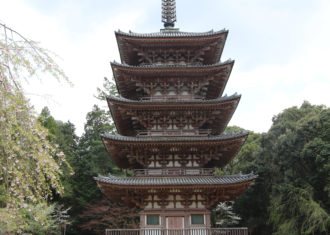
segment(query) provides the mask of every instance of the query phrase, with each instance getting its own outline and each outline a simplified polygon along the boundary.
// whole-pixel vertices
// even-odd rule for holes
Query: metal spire
[[[176,22],[176,1],[174,0],[162,0],[162,22],[164,23],[164,27],[167,28],[173,28],[174,26],[174,22]]]

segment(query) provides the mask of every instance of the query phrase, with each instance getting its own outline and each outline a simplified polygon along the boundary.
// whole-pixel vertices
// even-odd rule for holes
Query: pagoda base
[[[206,209],[147,209],[140,212],[140,229],[180,229],[207,228],[211,228],[210,211]]]

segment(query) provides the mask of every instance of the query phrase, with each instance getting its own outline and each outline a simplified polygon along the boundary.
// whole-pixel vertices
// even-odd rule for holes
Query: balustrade
[[[142,176],[171,176],[175,175],[186,176],[211,176],[215,175],[215,169],[213,168],[167,168],[161,169],[134,169],[133,171],[133,175],[137,177]]]
[[[171,129],[165,129],[161,130],[138,130],[137,133],[137,137],[145,137],[156,136],[161,137],[180,136],[198,137],[205,136],[209,136],[211,133],[211,129],[187,129],[189,130],[179,129],[175,130]]]
[[[172,100],[170,101],[177,100],[183,101],[188,100],[204,100],[204,98],[200,96],[192,95],[165,95],[163,96],[155,96],[141,97],[140,100],[143,101],[163,101]]]
[[[203,228],[181,229],[106,229],[106,235],[248,235],[248,228],[244,227],[242,228]]]

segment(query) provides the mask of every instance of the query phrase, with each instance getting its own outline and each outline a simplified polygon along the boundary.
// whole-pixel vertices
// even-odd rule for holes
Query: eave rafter
[[[189,208],[193,202],[200,203],[207,208],[212,207],[222,201],[232,200],[246,191],[250,185],[254,183],[256,176],[251,173],[247,175],[241,175],[225,176],[227,183],[211,183],[218,180],[221,176],[210,178],[205,177],[194,179],[195,178],[184,179],[176,185],[168,184],[157,184],[156,181],[150,181],[146,179],[146,183],[140,183],[134,182],[130,184],[122,184],[120,178],[112,179],[115,177],[108,178],[100,176],[95,178],[102,191],[112,200],[120,202],[124,200],[127,204],[143,209],[149,203],[156,204],[162,208],[164,208],[171,202],[175,201],[180,203],[185,208]],[[189,181],[196,182],[196,183],[190,185]],[[181,183],[187,180],[189,184]],[[169,179],[170,182],[177,179]]]
[[[191,158],[196,158],[199,165],[199,167],[223,167],[236,155],[245,141],[248,135],[246,132],[210,137],[176,138],[143,138],[116,136],[110,136],[106,135],[102,136],[103,142],[112,160],[121,168],[147,168],[154,159],[165,166],[173,159],[174,160],[173,156],[177,156],[182,163],[183,168],[185,165],[184,160]]]
[[[201,84],[194,93],[199,93],[204,92],[203,99],[215,99],[222,95],[224,89],[228,80],[235,61],[229,60],[225,62],[207,66],[131,66],[119,64],[115,62],[111,64],[112,69],[119,93],[125,98],[130,99],[137,100],[144,96],[149,96],[151,91],[155,91],[158,87],[166,91],[166,86],[163,84],[169,84],[169,87],[173,88],[174,87],[180,90],[180,86],[188,87],[192,84]],[[147,92],[146,89],[150,89]]]
[[[130,33],[116,32],[116,36],[122,63],[133,65],[137,65],[145,63],[150,63],[154,62],[167,63],[166,56],[175,57],[182,56],[186,57],[184,61],[193,64],[213,64],[218,62],[222,53],[228,32],[227,30],[224,30],[216,32],[200,33],[199,34],[179,32],[175,33],[165,33],[143,34]],[[163,58],[162,62],[151,59],[156,57]],[[174,57],[174,61],[178,61]],[[172,49],[173,53],[170,53]]]
[[[235,111],[240,99],[239,95],[228,96],[212,100],[206,100],[174,101],[170,102],[150,101],[133,101],[125,99],[108,96],[107,99],[110,110],[119,134],[130,136],[135,136],[138,130],[148,130],[156,126],[159,126],[165,130],[174,125],[179,129],[183,129],[185,126],[190,125],[197,129],[212,129],[212,134],[217,135],[223,132]]]

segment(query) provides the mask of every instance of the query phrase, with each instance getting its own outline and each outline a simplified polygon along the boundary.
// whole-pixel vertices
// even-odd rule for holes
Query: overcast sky
[[[201,32],[226,28],[230,31],[221,60],[235,59],[235,65],[225,91],[229,95],[236,92],[242,95],[240,103],[230,123],[257,132],[265,132],[270,128],[272,117],[288,107],[301,105],[305,99],[313,104],[324,104],[330,107],[330,74],[329,70],[330,44],[330,0],[177,0],[177,26],[182,31]],[[115,30],[142,32],[157,32],[162,28],[161,19],[161,0],[33,0],[3,0],[0,9],[0,21],[31,39],[41,42],[42,46],[53,51],[61,57],[60,63],[74,85],[72,88],[68,84],[49,80],[46,75],[42,81],[32,80],[24,87],[37,112],[47,105],[55,119],[65,121],[69,120],[76,125],[78,135],[82,133],[86,115],[96,103],[105,108],[105,103],[99,103],[93,96],[96,92],[96,87],[102,87],[103,77],[113,77],[109,61],[120,61],[117,45],[114,34]]]

